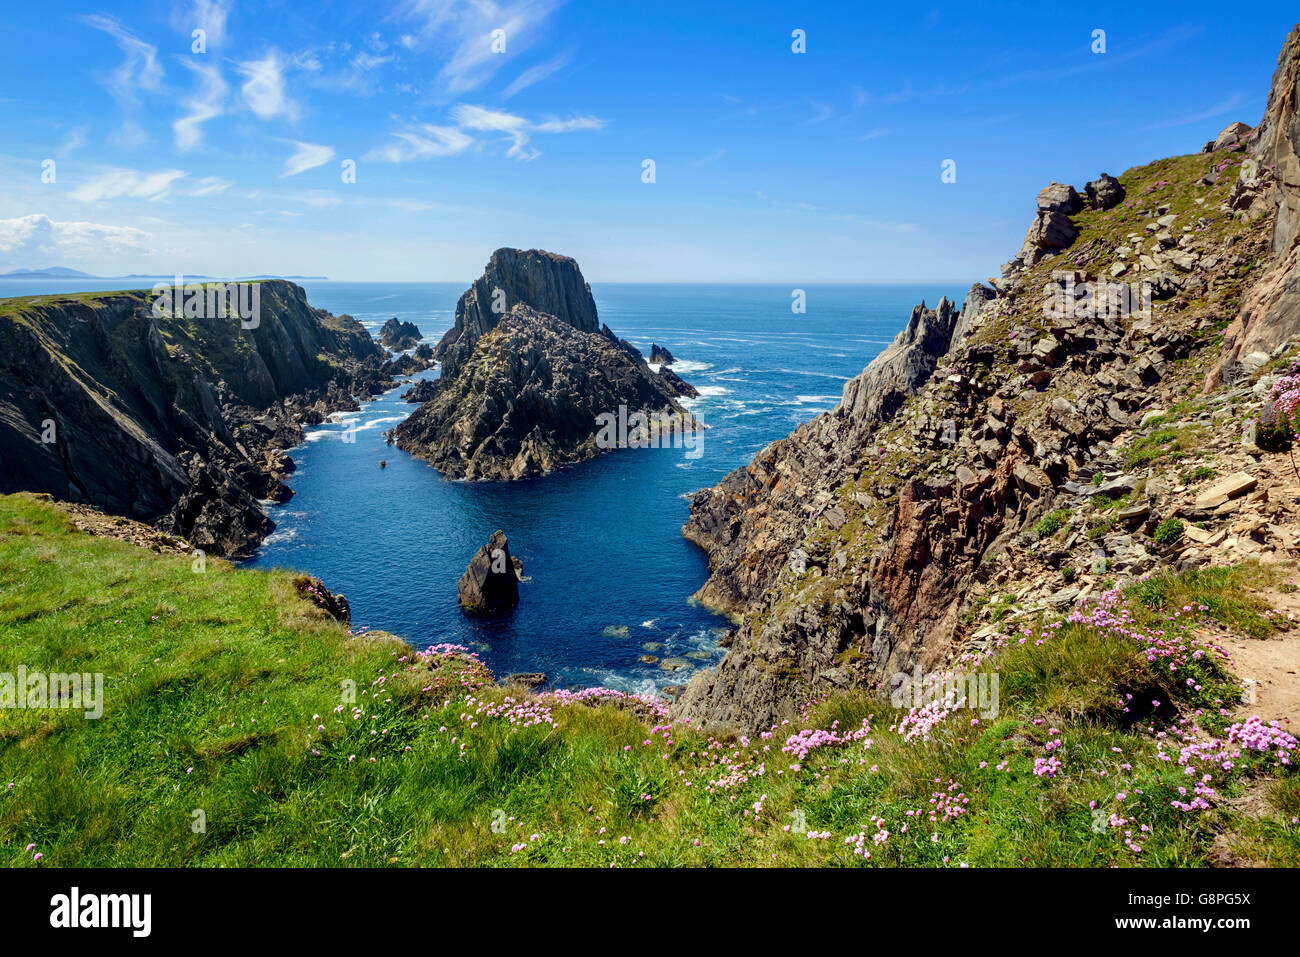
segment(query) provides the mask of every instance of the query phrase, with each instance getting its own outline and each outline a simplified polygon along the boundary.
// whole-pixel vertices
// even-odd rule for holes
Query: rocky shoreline
[[[1256,130],[1234,123],[1203,153],[1164,160],[1087,184],[1082,194],[1058,182],[1042,190],[1023,248],[998,277],[972,289],[959,313],[945,301],[932,311],[919,306],[899,339],[845,388],[841,404],[761,451],[750,464],[695,495],[683,534],[709,554],[710,577],[695,597],[738,622],[727,656],[716,669],[696,675],[672,708],[672,718],[750,734],[796,712],[802,703],[838,690],[879,688],[894,672],[942,669],[988,637],[987,624],[1035,599],[1037,607],[1066,607],[1106,582],[1207,562],[1225,540],[1245,549],[1242,536],[1213,527],[1236,508],[1236,494],[1199,506],[1179,489],[1223,472],[1236,453],[1204,437],[1228,415],[1250,424],[1266,414],[1267,370],[1291,356],[1300,337],[1300,216],[1300,126],[1295,93],[1300,75],[1299,26],[1283,48],[1264,120]],[[1244,528],[1258,548],[1266,519]],[[1185,545],[1172,551],[1166,543],[1176,527]],[[991,582],[1015,589],[1010,606]]]
[[[286,451],[304,440],[303,426],[318,425],[335,412],[358,410],[357,396],[372,397],[396,384],[380,348],[356,320],[311,307],[300,285],[273,279],[260,284],[260,317],[249,329],[227,316],[157,316],[149,290],[11,299],[0,304],[0,491],[34,491],[147,523],[212,555],[246,558],[273,529],[261,502],[285,500],[292,494],[282,480],[294,467]]]

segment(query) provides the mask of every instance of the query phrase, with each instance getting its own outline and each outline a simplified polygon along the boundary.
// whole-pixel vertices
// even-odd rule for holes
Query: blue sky
[[[386,5],[145,1],[116,8],[52,2],[8,6],[0,17],[0,270],[65,265],[95,273],[306,274],[356,280],[469,281],[497,246],[542,247],[573,255],[590,281],[870,281],[983,278],[1014,254],[1032,217],[1034,193],[1053,179],[1075,184],[1164,156],[1195,151],[1231,120],[1259,120],[1279,49],[1297,14],[1292,3],[872,4],[425,0]],[[955,161],[956,183],[940,182],[946,159]],[[206,53],[192,52],[195,29],[205,29]],[[795,29],[806,32],[806,53],[792,52]],[[1093,30],[1105,30],[1105,53],[1093,53]],[[655,162],[655,183],[642,182],[645,159]],[[494,30],[504,30],[504,52],[493,52]],[[342,181],[347,160],[355,162],[356,182]]]

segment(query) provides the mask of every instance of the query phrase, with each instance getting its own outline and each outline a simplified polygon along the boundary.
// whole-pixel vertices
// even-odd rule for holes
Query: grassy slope
[[[668,729],[642,704],[621,698],[589,705],[513,694],[486,683],[483,667],[455,654],[415,658],[402,643],[380,636],[354,638],[299,596],[290,575],[239,571],[216,561],[197,574],[188,560],[80,534],[52,507],[23,495],[0,498],[0,668],[105,673],[105,714],[98,722],[68,711],[0,711],[0,861],[8,865],[97,865],[263,865],[528,864],[616,865],[861,864],[844,840],[861,833],[872,865],[1155,865],[1204,863],[1219,831],[1242,834],[1236,854],[1282,864],[1300,864],[1298,776],[1246,756],[1221,787],[1224,797],[1262,780],[1276,807],[1256,821],[1218,802],[1214,810],[1180,813],[1167,804],[1187,778],[1176,763],[1158,759],[1158,738],[1115,705],[1123,688],[1206,709],[1205,724],[1223,726],[1212,702],[1236,697],[1235,685],[1222,667],[1200,660],[1174,678],[1144,661],[1137,645],[1086,625],[1067,625],[1043,643],[1012,644],[1000,654],[1001,715],[974,725],[963,711],[909,741],[890,729],[903,713],[860,697],[819,703],[807,710],[809,726],[850,731],[872,714],[870,739],[816,747],[803,760],[781,750],[797,722],[762,740],[713,742],[687,729]],[[1219,570],[1144,584],[1136,612],[1152,623],[1186,603],[1247,632],[1280,628],[1244,590],[1258,570]],[[950,795],[964,813],[932,824],[927,817],[936,791]],[[1090,801],[1135,823],[1094,831]],[[1063,762],[1057,777],[1034,775],[1034,763],[1054,754]],[[356,708],[341,699],[346,679],[357,682]],[[191,829],[195,808],[206,812],[206,834]],[[1123,830],[1136,830],[1142,852],[1125,847]],[[891,837],[874,845],[878,818]],[[1182,684],[1190,673],[1203,690]]]

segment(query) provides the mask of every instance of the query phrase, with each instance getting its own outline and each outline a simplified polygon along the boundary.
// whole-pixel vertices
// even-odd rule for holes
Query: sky
[[[65,266],[96,274],[310,275],[357,281],[471,281],[498,246],[539,247],[574,256],[591,282],[860,282],[983,279],[1016,253],[1032,218],[1036,192],[1053,180],[1075,184],[1170,155],[1194,152],[1231,121],[1258,122],[1285,35],[1300,17],[1294,3],[1119,3],[929,4],[539,0],[415,0],[393,3],[256,3],[237,0],[147,0],[111,7],[51,1],[4,7],[0,27],[0,270]]]

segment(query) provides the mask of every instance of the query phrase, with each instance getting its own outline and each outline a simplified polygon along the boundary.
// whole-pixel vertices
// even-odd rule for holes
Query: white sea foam
[[[713,368],[713,363],[688,360],[683,360],[677,359],[672,366],[673,371],[680,375],[685,376],[694,373],[704,372]]]

